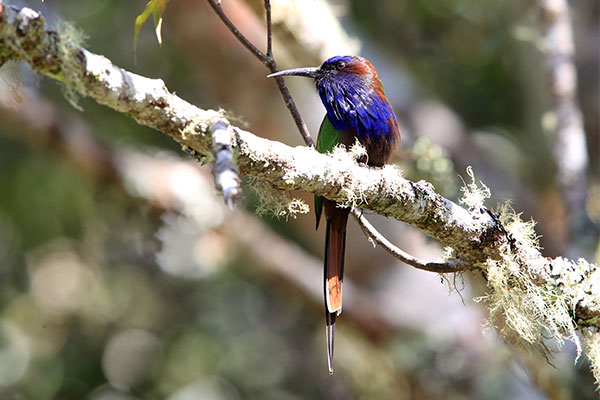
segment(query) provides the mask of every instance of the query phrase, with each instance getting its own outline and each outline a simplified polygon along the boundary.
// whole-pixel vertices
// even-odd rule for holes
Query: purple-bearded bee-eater
[[[327,60],[319,67],[297,68],[271,74],[267,77],[290,76],[300,76],[313,78],[319,95],[327,111],[319,130],[316,149],[322,153],[331,152],[338,143],[348,148],[358,140],[367,150],[366,165],[380,167],[387,162],[400,137],[399,129],[396,117],[389,102],[385,96],[381,80],[371,63],[362,57],[354,56],[335,56]],[[334,330],[336,317],[340,315],[342,310],[342,284],[343,280],[346,227],[350,208],[339,207],[334,201],[315,195],[316,225],[318,229],[321,214],[324,207],[326,222],[326,237],[324,263],[324,291],[328,365],[329,373],[333,374]]]

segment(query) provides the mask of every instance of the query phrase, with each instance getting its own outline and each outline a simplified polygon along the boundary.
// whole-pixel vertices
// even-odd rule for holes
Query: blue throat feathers
[[[388,101],[380,96],[377,90],[373,90],[373,83],[370,76],[358,76],[349,74],[345,77],[338,76],[334,79],[322,79],[317,81],[317,87],[319,95],[326,109],[331,123],[336,130],[343,131],[350,129],[354,130],[360,138],[375,141],[382,139],[382,135],[388,141],[394,140],[393,126],[397,123],[396,118]]]

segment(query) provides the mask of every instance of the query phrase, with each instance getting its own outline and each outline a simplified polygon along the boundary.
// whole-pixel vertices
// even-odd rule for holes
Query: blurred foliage
[[[437,0],[424,2],[385,0],[374,2],[352,0],[352,14],[356,22],[375,38],[378,44],[387,48],[408,66],[419,82],[432,93],[442,98],[456,110],[470,124],[476,126],[492,124],[498,121],[514,126],[519,124],[524,110],[521,88],[515,76],[518,61],[511,53],[514,47],[509,27],[517,23],[519,15],[526,11],[526,3],[510,2],[456,0],[452,1]]]
[[[159,215],[149,205],[129,199],[119,190],[98,183],[44,147],[23,145],[14,129],[0,121],[0,400],[84,399],[101,400],[170,399],[387,399],[548,398],[527,368],[493,337],[469,334],[468,328],[479,333],[480,313],[459,305],[470,318],[446,316],[444,305],[431,302],[432,293],[419,289],[421,302],[436,316],[432,323],[424,316],[386,342],[373,342],[342,318],[337,334],[336,373],[332,378],[326,372],[321,304],[312,304],[301,292],[262,272],[254,260],[214,226],[189,227],[175,216]],[[385,0],[370,2],[351,0],[349,20],[361,28],[391,59],[409,69],[424,92],[443,99],[471,126],[488,134],[481,137],[492,151],[500,147],[489,136],[509,138],[502,148],[514,151],[511,165],[539,197],[547,193],[538,188],[554,185],[549,140],[539,121],[548,105],[539,71],[526,64],[523,57],[536,57],[527,45],[513,37],[513,26],[531,24],[529,3],[464,0],[407,1]],[[259,87],[255,78],[264,78],[265,71],[232,40],[208,7],[191,0],[171,1],[164,15],[162,48],[145,26],[137,40],[137,67],[132,53],[133,22],[146,2],[109,0],[13,1],[7,3],[41,9],[51,24],[59,17],[71,21],[88,36],[85,47],[140,75],[163,79],[171,90],[192,103],[214,108],[222,106],[242,115],[257,132],[281,132],[285,129],[271,111],[280,101],[272,87]],[[81,98],[82,115],[100,141],[121,148],[181,150],[170,138],[137,125],[132,119]],[[430,181],[449,197],[458,196],[455,155],[425,138],[415,139],[405,159],[407,176]],[[557,354],[553,362],[560,367],[555,383],[572,398],[595,398],[589,370],[584,360],[572,367],[572,348],[567,356]],[[349,242],[349,261],[366,260],[373,265],[373,282],[391,282],[389,271],[392,262],[379,250]],[[269,220],[286,237],[320,255],[313,236],[314,220],[311,214],[294,223]],[[73,113],[57,83],[22,71],[21,80],[66,113]],[[205,268],[193,278],[170,273],[163,259],[168,244],[175,244],[174,253],[192,252],[196,268]],[[498,175],[482,178],[493,190],[495,182],[515,178],[500,166]],[[402,273],[398,281],[418,285]],[[0,96],[14,96],[0,86]],[[196,249],[213,249],[209,256]],[[591,198],[590,210],[599,208]]]
[[[521,171],[528,184],[543,187],[553,186],[555,173],[551,155],[551,136],[543,129],[541,121],[550,105],[545,86],[545,74],[536,69],[529,68],[532,62],[543,66],[542,56],[536,45],[538,12],[534,3],[512,1],[500,3],[488,0],[477,2],[467,0],[418,2],[385,0],[372,3],[358,0],[350,0],[353,21],[378,44],[407,67],[427,92],[441,98],[455,110],[474,129],[487,130],[493,127],[502,127],[502,132],[518,139],[522,151],[527,154]],[[595,145],[598,127],[592,115],[599,111],[591,111],[586,120],[593,179],[598,180],[599,147]],[[597,10],[598,2],[582,1],[575,4],[573,20],[577,22],[581,14],[598,16]],[[586,78],[596,80],[594,96],[598,96],[596,66],[578,71]],[[589,92],[590,88],[581,77],[583,92]],[[581,58],[582,63],[593,54]]]
[[[423,179],[433,184],[437,191],[444,196],[450,198],[456,198],[459,187],[451,158],[446,150],[425,138],[418,138],[414,144],[411,152],[413,159],[411,163],[407,166],[409,169],[405,172],[408,177],[416,177],[413,179]],[[414,167],[414,171],[409,168]]]

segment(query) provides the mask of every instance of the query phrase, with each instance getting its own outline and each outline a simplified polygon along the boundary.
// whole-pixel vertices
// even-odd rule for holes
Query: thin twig
[[[259,50],[240,32],[226,15],[219,4],[214,0],[207,0],[213,9],[228,28],[234,35],[254,56],[258,58],[260,62],[266,65],[272,73],[278,72],[278,67],[272,55],[272,35],[270,2],[265,0],[265,5],[267,12],[267,33],[268,31],[267,46],[268,46],[266,55]],[[314,142],[306,126],[284,81],[280,76],[275,79],[285,103],[303,139],[307,146],[314,147]]]
[[[306,125],[302,118],[288,89],[283,78],[281,77],[276,77],[276,82],[288,109],[304,141],[307,146],[314,147],[314,143]],[[278,67],[272,53],[272,28],[271,7],[270,0],[265,0],[264,2],[266,14],[267,34],[267,55],[269,59],[267,66],[272,73],[278,72]]]
[[[391,255],[401,261],[418,269],[439,273],[454,273],[470,269],[470,266],[460,262],[458,259],[448,263],[440,262],[424,262],[415,258],[394,245],[375,229],[371,223],[363,216],[361,211],[357,209],[352,209],[352,216],[356,219],[364,234],[387,251]]]
[[[306,145],[310,147],[314,147],[314,142],[303,119],[300,114],[290,93],[282,77],[276,77],[276,82],[288,109]],[[278,72],[278,67],[272,53],[272,28],[271,7],[270,0],[264,0],[266,14],[267,32],[267,55],[269,59],[266,64],[272,73]]]
[[[267,56],[273,59],[272,46],[272,26],[271,11],[271,7],[270,0],[265,0],[264,5],[266,13],[267,29]]]
[[[281,77],[276,77],[276,82],[281,93],[284,99],[286,105],[306,145],[310,147],[315,147],[314,142],[308,130],[307,126],[303,120],[288,89],[284,82],[284,79]],[[277,72],[278,70],[276,66],[270,70],[273,72]]]
[[[262,63],[267,64],[269,58],[263,53],[246,38],[235,26],[229,19],[225,14],[222,8],[219,3],[215,0],[208,0],[210,5],[222,21],[227,27],[242,44],[254,55],[259,59]]]

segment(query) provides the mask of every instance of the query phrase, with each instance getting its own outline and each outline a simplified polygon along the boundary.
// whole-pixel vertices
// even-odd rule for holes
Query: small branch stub
[[[241,196],[240,180],[231,149],[231,128],[227,120],[223,119],[219,119],[213,124],[212,133],[212,152],[214,157],[213,172],[216,187],[223,193],[225,202],[231,210],[239,203]]]

